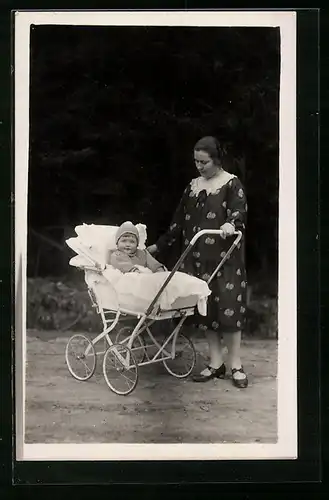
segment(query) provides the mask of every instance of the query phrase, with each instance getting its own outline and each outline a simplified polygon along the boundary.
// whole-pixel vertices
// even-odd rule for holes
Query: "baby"
[[[147,250],[141,250],[137,248],[139,243],[139,235],[137,227],[129,221],[122,224],[118,229],[116,236],[116,241],[117,249],[109,252],[109,256],[108,263],[114,267],[124,273],[131,272],[139,272],[143,273],[165,271],[165,267],[155,259],[151,255]]]

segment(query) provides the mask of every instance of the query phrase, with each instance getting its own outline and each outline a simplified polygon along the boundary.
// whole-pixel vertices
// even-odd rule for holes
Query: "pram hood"
[[[77,256],[70,259],[69,264],[75,267],[84,267],[93,266],[97,263],[104,268],[106,262],[108,251],[116,248],[116,239],[115,237],[119,226],[112,226],[88,224],[84,224],[75,227],[75,231],[78,237],[73,237],[66,240],[66,244],[77,253]],[[147,232],[146,225],[139,223],[136,224],[139,234],[139,243],[138,248],[142,250],[145,248],[147,237]]]

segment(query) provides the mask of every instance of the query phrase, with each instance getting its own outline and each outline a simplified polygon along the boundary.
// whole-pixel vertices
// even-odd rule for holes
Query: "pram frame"
[[[193,365],[186,374],[180,375],[173,373],[167,366],[166,361],[173,360],[176,354],[176,342],[182,326],[187,317],[195,314],[195,306],[162,311],[158,302],[162,294],[185,259],[200,237],[207,234],[222,235],[222,230],[205,229],[198,232],[191,240],[171,271],[144,314],[120,307],[117,298],[116,292],[111,284],[113,295],[116,299],[116,309],[104,309],[97,295],[97,291],[88,286],[88,292],[93,306],[102,319],[103,331],[92,340],[89,340],[90,344],[85,351],[86,357],[93,348],[96,356],[104,353],[103,366],[104,378],[111,389],[118,394],[127,395],[136,387],[138,375],[138,367],[147,365],[162,361],[169,372],[178,378],[183,378],[189,375],[195,366],[195,349],[190,340],[186,339],[191,344],[194,351],[194,358]],[[127,370],[136,367],[136,379],[133,387],[124,392],[119,392],[112,387],[106,375],[106,357],[110,349],[115,350],[119,360]],[[181,318],[174,329],[166,338],[162,346],[152,334],[149,327],[156,321],[174,318]],[[137,322],[130,336],[118,344],[112,341],[110,334],[118,324],[120,319],[124,320],[137,318]],[[242,231],[234,231],[235,239],[231,246],[219,263],[207,281],[207,285],[211,282],[220,269],[240,242],[242,235]],[[133,348],[136,338],[146,331],[153,344],[137,347]],[[137,363],[132,351],[143,348],[148,360]],[[99,264],[88,255],[83,255],[91,262],[92,266],[83,266],[84,271],[99,269]],[[107,348],[103,351],[96,353],[95,345],[103,339],[107,342]],[[115,346],[126,345],[127,356],[123,357]],[[146,347],[155,346],[158,350],[150,359]],[[71,374],[75,376],[70,368],[67,354],[69,342],[66,351],[66,360]],[[171,352],[165,348],[172,340]],[[110,319],[106,318],[110,313],[114,317]],[[92,374],[83,380],[89,379]]]

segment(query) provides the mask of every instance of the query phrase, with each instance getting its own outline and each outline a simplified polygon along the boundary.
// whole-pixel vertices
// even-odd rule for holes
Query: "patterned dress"
[[[197,315],[193,321],[202,330],[210,329],[215,331],[228,332],[234,332],[242,329],[245,321],[247,283],[244,259],[244,238],[247,208],[247,204],[244,190],[240,180],[235,176],[223,171],[223,175],[209,180],[199,177],[191,181],[185,190],[167,233],[159,238],[157,245],[160,252],[173,245],[178,243],[182,253],[194,235],[202,229],[218,229],[226,222],[233,224],[237,230],[241,230],[243,234],[242,240],[209,285],[212,292],[208,300],[207,318]],[[234,237],[229,237],[225,240],[218,235],[205,235],[198,239],[179,270],[207,281],[234,241]]]

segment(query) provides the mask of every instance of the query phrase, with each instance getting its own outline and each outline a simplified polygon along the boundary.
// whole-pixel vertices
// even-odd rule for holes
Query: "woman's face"
[[[214,163],[213,159],[211,158],[207,152],[200,150],[195,150],[194,153],[194,159],[196,167],[198,170],[201,176],[207,179],[209,179],[215,175],[218,170],[218,165]]]

